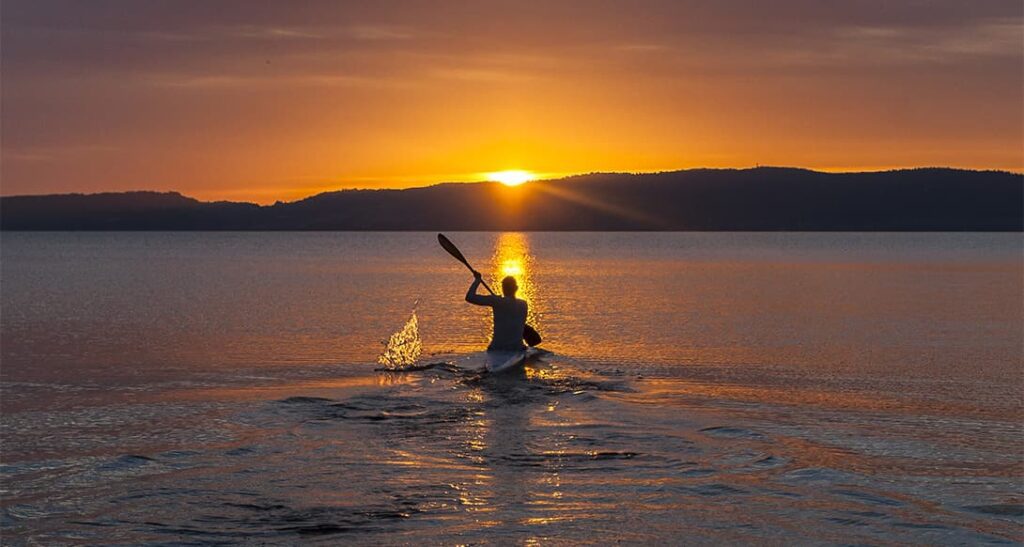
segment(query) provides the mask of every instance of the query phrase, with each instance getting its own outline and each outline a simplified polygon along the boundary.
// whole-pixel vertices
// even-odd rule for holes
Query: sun
[[[504,170],[506,171],[492,172],[486,174],[488,180],[499,182],[507,186],[517,186],[535,179],[535,175],[527,171],[521,170]]]

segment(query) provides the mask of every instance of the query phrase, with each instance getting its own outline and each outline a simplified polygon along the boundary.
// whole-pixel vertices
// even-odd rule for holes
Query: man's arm
[[[482,277],[480,273],[474,271],[474,281],[469,288],[465,297],[466,301],[472,304],[483,306],[493,306],[494,296],[488,296],[475,294],[482,281]]]

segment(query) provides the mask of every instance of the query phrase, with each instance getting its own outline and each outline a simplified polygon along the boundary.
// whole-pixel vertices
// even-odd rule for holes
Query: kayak
[[[485,365],[488,372],[493,373],[499,373],[515,369],[522,366],[532,357],[537,355],[541,352],[534,348],[529,348],[525,350],[513,351],[489,351],[485,353],[486,357]]]

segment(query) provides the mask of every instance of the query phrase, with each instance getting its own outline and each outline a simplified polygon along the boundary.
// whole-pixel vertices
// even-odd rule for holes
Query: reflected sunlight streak
[[[528,237],[525,233],[513,232],[506,232],[499,235],[496,242],[492,262],[494,266],[490,284],[495,287],[500,286],[501,280],[507,276],[513,276],[516,280],[519,288],[516,296],[528,302],[528,311],[527,322],[535,328],[540,330],[539,320],[541,315],[538,307],[536,288],[532,278],[533,258],[530,254]]]

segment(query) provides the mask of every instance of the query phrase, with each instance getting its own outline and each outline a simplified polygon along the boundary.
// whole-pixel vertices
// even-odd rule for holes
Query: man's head
[[[503,295],[511,297],[514,297],[517,291],[518,287],[517,283],[514,277],[510,276],[506,276],[501,282]]]

